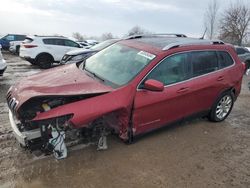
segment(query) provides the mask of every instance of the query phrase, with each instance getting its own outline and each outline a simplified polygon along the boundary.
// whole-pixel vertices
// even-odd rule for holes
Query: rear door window
[[[43,39],[44,44],[53,45],[65,46],[64,45],[64,40],[62,39],[56,39],[50,38],[52,39]]]
[[[219,69],[219,64],[216,52],[214,51],[194,51],[196,52],[191,52],[191,57],[192,73],[193,77],[194,77],[202,75],[215,71]]]

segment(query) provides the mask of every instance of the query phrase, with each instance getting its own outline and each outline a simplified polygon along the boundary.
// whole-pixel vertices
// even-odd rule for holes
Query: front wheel
[[[210,111],[209,119],[214,122],[220,122],[226,119],[227,117],[230,113],[232,109],[234,102],[234,97],[231,91],[230,91],[223,93],[217,100],[212,108],[211,113]]]

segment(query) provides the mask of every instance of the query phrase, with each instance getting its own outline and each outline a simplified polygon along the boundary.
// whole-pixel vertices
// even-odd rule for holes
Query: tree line
[[[93,36],[89,36],[83,35],[78,32],[74,32],[72,35],[72,37],[79,41],[83,41],[87,39],[93,39],[102,41],[115,38],[120,38],[116,36],[115,36],[110,32],[103,33],[100,37]],[[148,31],[137,25],[133,27],[127,32],[128,33],[124,35],[124,37],[127,36],[138,35],[143,34],[147,34],[152,33]]]
[[[211,39],[220,39],[225,42],[230,43],[236,45],[246,45],[246,44],[250,45],[250,33],[249,29],[250,21],[250,4],[245,4],[242,0],[238,0],[234,3],[231,3],[230,6],[222,10],[218,0],[210,0],[205,11],[204,18],[204,25],[206,29],[206,38]],[[87,39],[95,39],[101,41],[119,37],[115,36],[110,32],[104,33],[99,37],[87,37],[86,35],[82,35],[78,32],[76,32],[71,35],[77,40],[80,41]],[[149,34],[154,33],[144,29],[140,26],[136,25],[129,30],[125,36],[137,35],[142,34]]]
[[[249,37],[250,31],[249,33],[250,17],[250,8],[249,4],[245,4],[243,1],[239,0],[234,3],[231,3],[230,6],[223,10],[220,10],[220,6],[218,1],[216,0],[211,0],[209,3],[205,13],[204,19],[204,23],[207,30],[207,38],[212,39],[217,38],[229,43],[236,45],[250,44],[249,43]]]

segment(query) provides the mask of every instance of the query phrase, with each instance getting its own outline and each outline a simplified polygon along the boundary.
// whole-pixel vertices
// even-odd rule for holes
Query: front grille
[[[12,98],[11,93],[10,91],[7,95],[7,103],[9,108],[12,112],[14,115],[16,112],[16,108],[19,102],[13,97]]]

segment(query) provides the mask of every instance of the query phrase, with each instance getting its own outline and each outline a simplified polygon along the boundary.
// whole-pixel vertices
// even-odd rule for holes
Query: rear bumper
[[[29,62],[34,63],[35,63],[35,59],[32,58],[27,56],[21,57],[20,55],[20,58]]]
[[[2,59],[1,61],[0,59],[0,76],[2,76],[4,72],[7,68],[7,66],[6,61]]]
[[[28,131],[25,131],[21,132],[18,128],[13,115],[11,111],[9,109],[9,118],[10,122],[13,132],[14,135],[17,140],[21,145],[25,147],[26,146],[28,146],[28,141],[38,138],[42,137],[41,136],[41,134],[40,129],[36,129]]]

